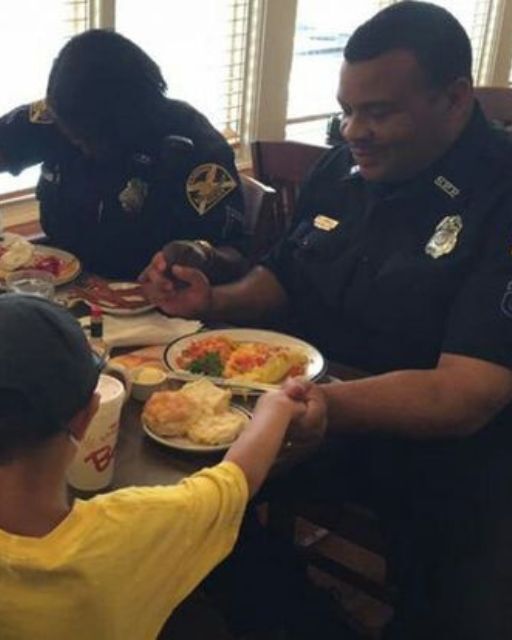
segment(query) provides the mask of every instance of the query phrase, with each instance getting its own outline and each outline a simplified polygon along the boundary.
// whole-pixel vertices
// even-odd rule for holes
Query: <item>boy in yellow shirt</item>
[[[323,409],[298,382],[259,399],[253,420],[217,466],[203,470],[174,487],[130,488],[69,504],[65,473],[99,403],[94,390],[100,373],[79,326],[69,313],[48,301],[33,297],[9,294],[0,297],[0,637],[4,640],[153,640],[172,611],[233,548],[248,498],[259,489],[279,449],[291,421],[307,412],[320,433],[324,419]]]

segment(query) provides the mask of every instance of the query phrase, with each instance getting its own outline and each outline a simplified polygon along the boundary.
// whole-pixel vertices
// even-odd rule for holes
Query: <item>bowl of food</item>
[[[132,388],[132,397],[137,400],[143,402],[147,401],[152,394],[162,388],[166,380],[166,373],[159,368],[147,366],[143,366],[136,368],[131,372]]]

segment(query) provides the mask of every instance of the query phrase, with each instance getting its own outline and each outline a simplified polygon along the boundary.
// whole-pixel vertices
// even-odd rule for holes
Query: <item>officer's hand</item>
[[[196,269],[175,265],[171,271],[172,281],[165,276],[167,264],[162,254],[158,253],[153,259],[151,263],[141,275],[138,280],[142,283],[146,297],[163,311],[170,315],[190,318],[203,317],[207,314],[211,306],[212,289],[208,280],[204,274]]]
[[[167,265],[166,276],[172,279],[172,266],[177,265],[191,267],[202,271],[205,275],[209,276],[209,272],[208,268],[214,253],[214,249],[207,243],[191,240],[178,240],[169,243],[163,247],[162,253]]]
[[[327,407],[325,399],[320,387],[311,382],[298,378],[293,378],[286,381],[281,389],[293,400],[305,403],[306,411],[304,412],[294,420],[289,431],[289,435],[295,440],[308,441],[320,440],[324,436],[327,424]]]

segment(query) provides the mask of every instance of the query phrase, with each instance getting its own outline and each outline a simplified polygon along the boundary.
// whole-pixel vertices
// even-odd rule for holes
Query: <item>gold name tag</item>
[[[313,223],[316,228],[326,231],[331,231],[337,227],[339,223],[339,221],[323,215],[317,215],[314,219]]]

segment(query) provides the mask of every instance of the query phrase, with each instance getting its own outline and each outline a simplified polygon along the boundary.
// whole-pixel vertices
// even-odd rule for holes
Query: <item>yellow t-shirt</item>
[[[88,501],[76,501],[70,514],[49,534],[40,538],[13,535],[0,530],[0,639],[6,640],[153,640],[172,611],[231,550],[235,542],[248,497],[247,483],[242,471],[234,463],[224,462],[210,469],[205,469],[173,487],[131,488],[96,497]]]

